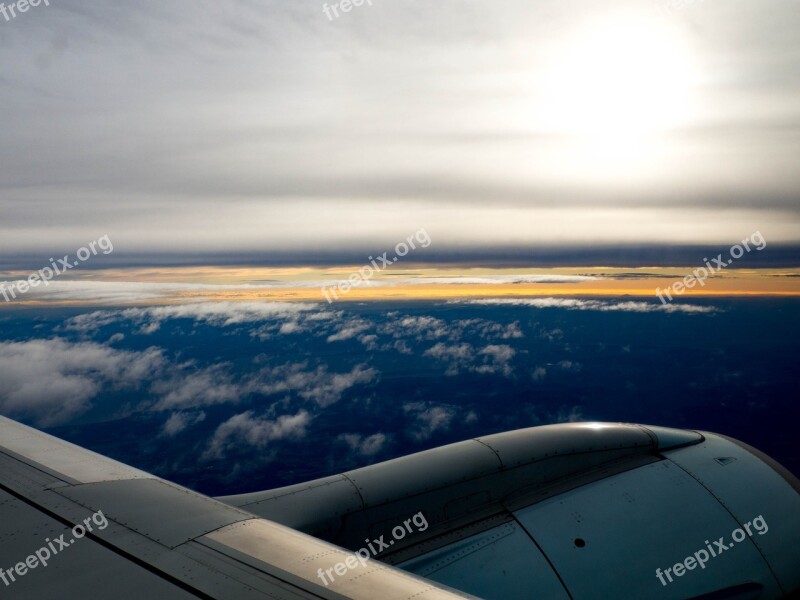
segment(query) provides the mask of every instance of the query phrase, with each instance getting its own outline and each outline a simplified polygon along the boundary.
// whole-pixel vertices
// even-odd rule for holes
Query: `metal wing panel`
[[[268,565],[307,581],[318,581],[320,589],[327,582],[325,589],[341,597],[357,600],[412,600],[448,600],[456,598],[475,598],[453,590],[447,590],[437,586],[431,582],[385,565],[375,560],[357,561],[353,553],[315,539],[313,544],[309,543],[310,537],[279,524],[260,519],[234,524],[207,535],[196,542],[227,553],[232,549],[251,565]],[[348,568],[342,575],[332,570],[333,565],[350,562],[358,566]]]
[[[483,598],[501,598],[505,600],[570,600],[570,596],[544,556],[521,526],[512,521],[448,545],[414,559],[398,564],[401,568],[449,586],[468,589]]]
[[[0,557],[12,566],[46,543],[49,534],[61,535],[101,511],[108,526],[95,529],[65,551],[61,569],[54,564],[26,578],[23,598],[108,598],[110,591],[122,598],[150,595],[166,599],[190,597],[211,598],[294,600],[317,598],[339,600],[344,596],[318,582],[310,566],[330,568],[341,559],[353,558],[351,553],[301,533],[259,519],[249,513],[211,499],[0,417],[0,490],[1,496]],[[348,597],[373,600],[376,589],[392,591],[392,597],[449,600],[463,597],[391,567],[370,563],[369,574],[355,573],[348,585]],[[235,537],[216,541],[203,536],[216,530],[225,532],[237,527]],[[260,560],[246,554],[246,548],[261,549]],[[91,587],[82,573],[90,573]],[[116,593],[121,583],[127,591]]]
[[[108,481],[59,489],[57,493],[87,507],[104,507],[105,516],[140,534],[169,548],[173,548],[212,531],[239,521],[253,519],[253,515],[159,480],[149,479],[135,479],[131,480]],[[159,517],[154,521],[154,514]]]
[[[661,461],[571,491],[513,513],[539,545],[563,579],[574,598],[620,597],[622,584],[625,597],[680,600],[716,591],[723,581],[757,582],[764,586],[764,598],[780,597],[780,589],[767,564],[752,544],[744,544],[711,560],[705,569],[696,568],[662,585],[657,576],[656,569],[667,569],[706,546],[704,541],[728,536],[739,525],[726,509],[701,485],[684,471],[668,461]]]
[[[332,539],[341,528],[341,516],[365,509],[364,502],[352,481],[342,474],[318,480],[286,487],[267,494],[263,492],[217,498],[222,502],[242,509],[293,528],[300,528],[304,531],[326,539]],[[308,511],[309,506],[326,507],[331,510],[322,510]]]
[[[728,509],[742,527],[761,515],[774,531],[749,537],[769,563],[784,589],[789,590],[800,588],[800,543],[786,544],[786,532],[800,532],[800,496],[792,483],[797,484],[796,477],[790,482],[764,462],[742,443],[707,433],[703,444],[666,453],[667,457],[694,477]]]
[[[29,427],[0,416],[0,441],[6,453],[10,455],[16,455],[30,464],[39,466],[46,471],[59,473],[61,478],[67,481],[85,483],[123,479],[154,478],[149,474],[80,447],[58,439]]]
[[[103,547],[92,539],[79,539],[54,555],[47,544],[63,535],[65,543],[74,540],[70,527],[5,492],[0,491],[0,568],[4,571],[0,585],[0,595],[12,599],[63,600],[67,598],[107,598],[112,588],[115,600],[139,600],[144,589],[152,597],[167,600],[187,600],[196,596]],[[54,542],[52,547],[58,550],[60,546]],[[15,570],[21,563],[25,569]],[[36,559],[26,563],[30,556]],[[47,558],[43,549],[51,555]],[[31,570],[29,564],[35,565]]]

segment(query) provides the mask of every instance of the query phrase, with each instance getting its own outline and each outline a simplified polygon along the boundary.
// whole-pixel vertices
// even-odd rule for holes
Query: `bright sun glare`
[[[656,22],[642,21],[619,21],[591,27],[580,34],[556,54],[545,82],[543,120],[544,126],[553,131],[583,138],[585,143],[596,144],[601,142],[605,151],[621,151],[641,144],[643,138],[668,130],[686,120],[689,115],[690,65],[679,37]]]

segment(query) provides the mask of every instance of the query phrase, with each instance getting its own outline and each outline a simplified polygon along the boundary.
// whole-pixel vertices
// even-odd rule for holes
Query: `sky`
[[[705,428],[741,437],[797,468],[796,443],[773,425],[777,414],[791,422],[796,299],[800,296],[800,16],[798,0],[374,0],[328,18],[340,0],[49,0],[0,24],[0,409],[81,445],[209,493],[225,482],[264,488],[338,472],[343,452],[360,465],[476,435],[545,423],[595,419]]]
[[[800,7],[795,0],[699,0],[676,6],[656,1],[509,0],[504,2],[376,0],[329,20],[319,0],[214,2],[203,0],[101,2],[54,0],[7,21],[0,16],[0,108],[0,254],[3,258],[69,251],[109,234],[118,254],[159,256],[239,253],[314,256],[387,247],[425,227],[439,252],[507,248],[661,244],[732,244],[758,229],[772,244],[797,243],[800,220],[800,37]]]

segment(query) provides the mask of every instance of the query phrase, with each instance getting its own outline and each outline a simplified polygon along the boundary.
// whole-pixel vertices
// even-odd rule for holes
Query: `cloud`
[[[306,328],[301,325],[298,321],[291,321],[281,324],[279,330],[279,334],[283,335],[297,333],[301,333],[306,331]]]
[[[215,326],[223,327],[240,324],[274,320],[293,320],[304,313],[316,310],[319,305],[306,303],[270,302],[208,302],[202,303],[146,308],[126,309],[122,314],[123,318],[148,321],[158,324],[170,319],[189,319]]]
[[[557,423],[572,423],[586,421],[580,406],[574,406],[568,410],[563,408],[559,410],[556,420]]]
[[[549,363],[545,366],[537,366],[533,371],[531,375],[534,381],[541,381],[547,376],[548,372],[556,371],[560,371],[572,373],[578,373],[583,369],[583,365],[579,362],[567,360],[563,360],[554,364]]]
[[[361,319],[351,319],[341,326],[339,328],[335,333],[328,336],[327,340],[329,343],[348,340],[353,338],[369,330],[373,326],[369,323]]]
[[[249,411],[235,415],[220,425],[209,442],[206,450],[202,456],[203,460],[216,459],[222,459],[232,450],[244,451],[265,449],[271,442],[289,439],[299,440],[305,437],[307,428],[313,418],[308,412],[302,410],[293,415],[282,415],[275,419],[256,417],[253,411]]]
[[[454,330],[444,320],[429,316],[407,316],[397,319],[393,319],[380,327],[380,332],[397,338],[412,337],[421,340],[432,340],[445,337],[450,338],[454,338],[458,337],[459,333],[458,329]]]
[[[20,301],[68,302],[93,302],[103,304],[153,301],[172,296],[182,292],[194,292],[203,290],[216,289],[216,286],[211,286],[187,284],[177,284],[133,282],[80,281],[64,279],[54,279],[46,286],[31,288],[23,295],[18,297]]]
[[[453,345],[449,345],[440,342],[431,348],[425,351],[423,355],[428,356],[447,363],[446,375],[451,376],[458,375],[460,371],[466,370],[470,370],[475,359],[474,349],[470,344],[464,343]]]
[[[564,335],[563,330],[556,328],[550,330],[541,330],[539,334],[540,338],[548,340],[550,342],[554,342],[562,339]]]
[[[557,365],[561,370],[572,372],[580,372],[582,369],[582,365],[581,363],[568,360],[563,360],[559,362],[558,361]]]
[[[131,321],[140,327],[139,332],[147,334],[157,331],[164,321],[171,319],[189,319],[219,327],[273,320],[294,322],[305,313],[317,310],[319,305],[310,303],[266,302],[204,302],[167,306],[97,311],[78,315],[67,320],[65,330],[88,333],[110,324]],[[333,318],[334,313],[326,311],[317,314],[317,318]]]
[[[524,337],[517,321],[507,324],[479,318],[456,320],[450,323],[438,318],[427,316],[409,316],[394,320],[380,327],[380,333],[392,335],[396,338],[409,337],[414,337],[419,340],[434,340],[444,338],[451,340],[456,340],[468,333],[474,334],[486,339],[508,339]]]
[[[235,383],[233,377],[227,370],[228,365],[220,364],[200,369],[191,369],[191,365],[187,364],[175,372],[172,377],[154,383],[151,390],[162,397],[154,406],[154,410],[167,410],[198,407],[237,402],[249,393],[248,386]]]
[[[344,373],[331,373],[325,365],[308,371],[307,363],[293,363],[270,369],[263,369],[253,381],[247,385],[250,390],[270,395],[288,392],[294,392],[304,399],[313,401],[323,408],[332,405],[340,400],[344,392],[357,385],[373,383],[379,378],[380,372],[363,364],[355,366],[351,371]]]
[[[557,407],[528,404],[522,407],[523,412],[527,420],[527,426],[544,425],[558,423],[567,423],[582,422],[587,420],[583,413],[581,406],[575,405],[562,405]]]
[[[477,318],[457,321],[454,323],[466,330],[472,331],[476,333],[484,339],[516,339],[524,337],[518,321],[508,324],[504,324]]]
[[[159,398],[150,410],[177,410],[243,402],[254,395],[273,395],[295,393],[302,399],[316,403],[320,408],[325,408],[339,401],[346,391],[357,385],[373,383],[379,378],[379,372],[363,364],[357,365],[348,372],[341,373],[331,372],[325,364],[310,369],[307,362],[263,368],[253,373],[236,375],[231,372],[230,365],[224,363],[198,369],[191,363],[175,365],[160,379],[154,382],[151,389]]]
[[[475,349],[471,344],[463,343],[450,345],[440,342],[424,352],[423,356],[428,356],[448,364],[445,372],[446,376],[455,376],[462,372],[471,372],[487,374],[501,373],[507,377],[511,375],[513,370],[509,363],[516,354],[515,350],[507,345],[489,345],[479,350]]]
[[[416,0],[360,10],[330,24],[317,3],[265,1],[108,3],[75,0],[22,16],[3,30],[4,71],[0,89],[5,119],[0,151],[6,162],[0,181],[5,211],[0,233],[9,248],[41,250],[42,239],[67,249],[102,226],[112,228],[117,246],[137,251],[215,252],[228,249],[328,251],[399,240],[424,222],[438,245],[446,249],[519,243],[533,238],[540,243],[681,240],[733,234],[758,212],[758,223],[797,230],[797,121],[798,20],[792,0],[696,2],[662,19],[657,1],[625,0],[600,4],[586,0],[545,3],[516,0],[496,4],[489,14],[478,5]],[[684,75],[693,110],[633,157],[615,155],[606,169],[586,150],[587,132],[554,128],[546,108],[559,99],[557,87],[547,85],[554,68],[571,79],[569,54],[606,29],[608,20],[621,25],[618,47],[665,38],[670,75]],[[596,75],[621,73],[626,65],[611,64]],[[619,94],[617,108],[634,99]],[[742,203],[753,207],[749,216],[740,214]],[[433,35],[431,23],[448,23]],[[309,157],[326,156],[309,169]],[[637,58],[647,61],[647,42]],[[681,55],[692,67],[681,69]]]
[[[522,274],[518,275],[489,275],[480,277],[470,276],[436,277],[425,277],[401,279],[395,280],[395,283],[410,284],[434,284],[473,285],[498,285],[543,283],[578,283],[600,279],[596,276],[540,274]]]
[[[475,305],[498,306],[519,306],[535,308],[559,308],[571,310],[582,310],[606,312],[633,312],[644,313],[657,312],[695,314],[706,314],[718,312],[718,308],[686,304],[668,304],[634,301],[617,302],[601,300],[590,300],[574,298],[549,298],[511,298],[482,299],[450,302]]]
[[[173,437],[190,427],[203,421],[206,417],[206,413],[202,411],[196,413],[178,412],[172,413],[163,426],[161,435],[165,437]]]
[[[490,363],[481,365],[475,368],[475,371],[481,373],[496,373],[501,372],[506,376],[510,376],[512,372],[512,367],[507,363],[516,355],[516,351],[508,345],[490,345],[480,350],[479,355],[487,357]]]
[[[348,434],[342,434],[337,437],[337,440],[342,442],[348,446],[352,451],[361,456],[370,457],[380,453],[385,447],[389,437],[383,433],[377,433],[367,437],[357,434],[350,433]]]
[[[455,407],[442,405],[432,405],[420,402],[405,403],[403,407],[404,412],[413,419],[413,424],[407,431],[408,436],[415,441],[420,442],[430,439],[435,433],[448,431],[451,423],[459,412]]]
[[[403,340],[396,340],[391,347],[401,354],[408,355],[412,355],[413,351],[407,343]]]
[[[160,349],[152,348],[139,352],[118,350],[107,346],[89,342],[71,343],[59,338],[21,342],[0,342],[0,408],[6,414],[33,419],[39,426],[50,426],[65,422],[88,411],[92,405],[91,401],[104,389],[137,389],[163,371],[167,363]]]
[[[377,341],[379,336],[375,335],[363,335],[358,338],[361,343],[365,346],[367,350],[374,350],[378,348]]]
[[[323,309],[314,310],[317,305],[309,304],[293,303],[292,306],[302,307],[293,312],[273,314],[267,323],[252,331],[250,335],[264,341],[272,338],[277,335],[288,335],[312,332],[322,324],[342,318],[342,312]]]

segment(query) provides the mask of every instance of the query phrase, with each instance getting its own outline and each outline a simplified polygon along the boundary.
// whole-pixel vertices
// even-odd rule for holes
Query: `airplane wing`
[[[373,560],[354,568],[325,585],[317,573],[341,562],[352,564],[353,554],[333,545],[191,491],[7,419],[0,416],[0,597],[44,600],[137,599],[268,599],[283,600],[325,598],[450,600],[467,596]]]
[[[6,419],[0,418],[0,580],[0,589],[12,598],[138,598],[147,593],[159,598],[347,598],[440,600],[453,598],[542,599],[641,598],[760,599],[789,597],[800,588],[800,482],[771,459],[735,440],[708,433],[619,424],[570,424],[531,428],[470,440],[288,488],[214,500]]]

